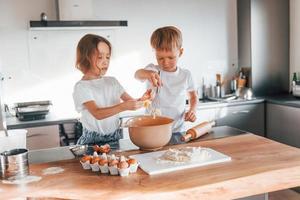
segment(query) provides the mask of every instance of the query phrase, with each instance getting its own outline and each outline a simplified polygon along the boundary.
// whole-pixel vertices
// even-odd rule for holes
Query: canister
[[[28,154],[28,149],[14,149],[0,153],[0,166],[1,178],[7,180],[23,178],[29,174]]]

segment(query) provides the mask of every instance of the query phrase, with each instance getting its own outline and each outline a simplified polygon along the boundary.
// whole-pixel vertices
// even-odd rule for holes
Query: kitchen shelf
[[[52,21],[30,21],[30,27],[28,27],[32,30],[62,30],[66,29],[68,30],[77,29],[75,30],[82,29],[99,29],[108,28],[127,27],[128,25],[128,21],[126,20],[93,20],[81,21],[83,20],[77,21],[61,21],[56,20]]]

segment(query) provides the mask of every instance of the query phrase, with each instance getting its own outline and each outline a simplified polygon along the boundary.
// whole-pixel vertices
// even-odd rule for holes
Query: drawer
[[[28,133],[27,134],[27,147],[29,150],[40,149],[50,148],[59,147],[60,145],[59,130],[59,126],[57,125],[52,125],[50,126],[35,127],[33,128],[27,128]]]

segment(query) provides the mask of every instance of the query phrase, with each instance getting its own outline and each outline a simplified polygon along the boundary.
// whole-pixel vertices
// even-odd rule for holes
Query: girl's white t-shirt
[[[186,105],[186,99],[188,99],[188,92],[195,90],[195,84],[192,78],[192,76],[189,70],[178,67],[175,72],[169,72],[161,70],[158,65],[150,64],[145,67],[145,69],[155,71],[157,72],[160,71],[160,77],[162,81],[163,85],[160,89],[158,96],[155,97],[152,103],[157,108],[161,110],[162,115],[174,119],[172,130],[174,132],[180,132],[185,131],[184,120],[184,116]],[[148,81],[148,88],[152,87]]]
[[[84,127],[89,130],[97,132],[101,135],[104,135],[112,133],[119,128],[119,114],[114,115],[110,117],[100,120],[98,120],[85,108],[84,103],[90,101],[95,101],[96,105],[100,107],[107,107],[115,105],[120,103],[120,99],[121,95],[126,91],[124,89],[115,77],[101,77],[101,78],[92,80],[81,80],[76,83],[74,87],[73,96],[74,103],[76,108],[77,112],[81,113],[81,122]]]

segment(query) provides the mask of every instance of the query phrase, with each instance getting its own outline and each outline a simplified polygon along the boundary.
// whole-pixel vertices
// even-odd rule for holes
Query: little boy
[[[183,69],[177,66],[178,59],[183,54],[182,41],[182,36],[181,32],[178,28],[172,26],[168,26],[159,28],[153,32],[150,40],[152,48],[154,49],[158,65],[150,64],[143,69],[136,70],[135,78],[143,81],[148,80],[150,84],[149,87],[159,87],[157,94],[154,98],[152,104],[158,109],[160,109],[162,115],[167,116],[175,120],[174,121],[172,129],[172,133],[185,131],[184,128],[184,121],[194,122],[196,119],[197,95],[195,87],[190,71],[186,69]],[[190,106],[186,113],[186,98],[188,93]]]

